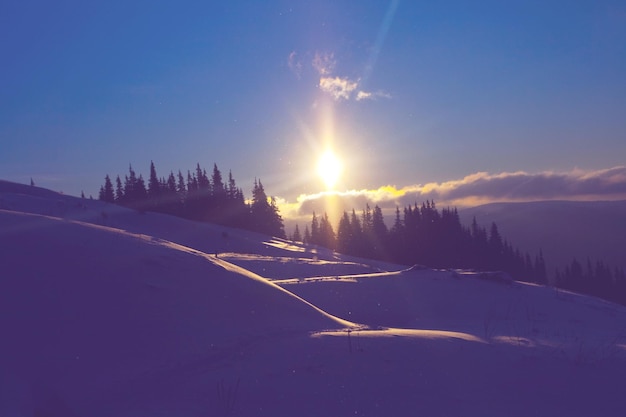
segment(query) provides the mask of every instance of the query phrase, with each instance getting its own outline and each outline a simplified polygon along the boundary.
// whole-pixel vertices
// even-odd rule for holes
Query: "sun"
[[[319,159],[317,165],[317,172],[328,190],[333,189],[339,179],[342,169],[341,161],[337,157],[332,150],[327,150]]]

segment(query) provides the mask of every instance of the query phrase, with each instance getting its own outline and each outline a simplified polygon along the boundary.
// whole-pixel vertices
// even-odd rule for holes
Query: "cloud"
[[[321,90],[325,92],[330,94],[335,100],[339,100],[343,99],[347,100],[350,99],[352,93],[358,86],[358,82],[350,80],[346,78],[334,77],[322,77],[320,79],[319,86]]]
[[[359,101],[367,99],[372,99],[373,97],[372,93],[363,91],[360,91],[357,93],[356,100]]]
[[[469,175],[461,179],[400,187],[389,185],[370,190],[366,189],[341,192],[328,192],[299,196],[295,203],[289,203],[289,212],[282,214],[287,218],[306,218],[314,211],[320,213],[331,207],[338,212],[355,210],[360,211],[368,204],[372,207],[377,205],[389,215],[397,206],[404,207],[415,203],[420,204],[426,200],[433,200],[440,206],[471,206],[493,202],[511,202],[553,200],[609,200],[626,199],[626,166],[618,166],[613,168],[591,171],[577,170],[561,173],[549,171],[536,173],[518,172],[509,172],[494,174],[480,172]]]
[[[592,171],[574,170],[566,173],[544,172],[532,174],[526,172],[502,173],[494,175],[482,172],[470,175],[460,180],[447,182],[442,184],[428,184],[430,193],[451,201],[461,201],[465,199],[478,199],[506,201],[552,200],[557,199],[578,199],[582,200],[606,198],[626,198],[626,167],[620,166],[607,169]]]
[[[288,61],[287,61],[289,69],[296,75],[298,79],[300,79],[302,72],[303,67],[302,63],[299,59],[297,54],[294,50],[289,54],[288,59]]]
[[[333,73],[336,63],[333,53],[322,53],[316,52],[312,62],[313,67],[316,69],[321,76],[327,76]]]
[[[358,91],[356,98],[357,101],[366,100],[374,100],[378,98],[385,98],[390,99],[391,95],[387,93],[382,91],[374,92]]]
[[[319,87],[322,91],[328,94],[336,101],[353,99],[357,101],[368,100],[373,100],[379,98],[391,98],[391,95],[383,91],[371,92],[360,89],[361,80],[337,76],[334,73],[336,61],[333,53],[321,53],[317,52],[312,61],[312,65],[316,70],[320,76]]]

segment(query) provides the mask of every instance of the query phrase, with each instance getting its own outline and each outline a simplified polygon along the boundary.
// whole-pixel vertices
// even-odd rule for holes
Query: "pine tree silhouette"
[[[150,166],[150,175],[147,189],[142,174],[137,175],[131,164],[123,182],[117,175],[115,193],[108,174],[105,178],[105,184],[100,189],[100,199],[136,209],[140,211],[156,211],[176,215],[194,220],[207,221],[234,227],[245,228],[280,237],[285,237],[283,222],[275,197],[268,198],[261,182],[255,180],[253,200],[250,205],[246,204],[243,192],[236,184],[231,172],[229,172],[228,184],[224,184],[221,173],[215,163],[211,179],[198,163],[193,173],[187,170],[187,181],[179,169],[177,176],[172,171],[167,178],[159,178],[152,160]]]
[[[99,199],[103,201],[112,203],[115,202],[115,198],[112,183],[108,174],[105,177],[105,182],[104,186],[100,189]]]

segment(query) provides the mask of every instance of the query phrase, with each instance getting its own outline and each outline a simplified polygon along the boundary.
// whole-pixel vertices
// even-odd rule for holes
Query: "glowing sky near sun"
[[[367,1],[266,2],[146,1],[36,1],[10,2],[0,5],[0,54],[4,57],[0,72],[0,178],[25,183],[32,177],[39,185],[78,196],[81,191],[96,196],[105,174],[126,174],[129,162],[146,177],[151,159],[162,177],[172,171],[193,169],[198,162],[209,169],[215,161],[225,174],[229,169],[248,197],[254,178],[261,178],[267,192],[283,201],[285,207],[329,189],[343,194],[360,190],[371,199],[383,186],[399,190],[423,190],[432,183],[438,191],[451,184],[462,184],[465,196],[471,188],[467,178],[484,173],[472,188],[484,192],[486,180],[522,172],[533,178],[527,195],[540,195],[543,184],[538,178],[579,178],[612,169],[611,186],[583,190],[590,199],[623,194],[626,177],[614,173],[626,164],[626,4],[622,1],[467,2]],[[342,167],[327,168],[328,178],[320,177],[318,164],[329,147]],[[491,194],[472,194],[467,197],[486,202],[506,192],[500,190]]]
[[[319,158],[317,166],[317,172],[328,190],[332,190],[335,186],[340,178],[342,171],[342,163],[335,153],[329,149],[324,152]]]

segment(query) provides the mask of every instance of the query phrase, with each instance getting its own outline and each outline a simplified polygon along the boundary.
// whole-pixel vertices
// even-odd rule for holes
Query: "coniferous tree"
[[[269,209],[267,200],[267,196],[261,181],[255,178],[252,193],[252,200],[250,208],[251,213],[254,219],[252,226],[254,230],[261,232],[266,228],[265,222]]]
[[[159,204],[155,210],[174,215],[179,215],[180,211],[180,201],[177,189],[176,177],[171,171],[166,181],[164,180],[161,185]]]
[[[206,173],[206,170],[202,169],[199,163],[197,163],[196,170],[196,176],[198,183],[198,189],[202,192],[207,194],[210,192],[210,188],[211,186],[210,181]]]
[[[228,197],[225,186],[224,186],[221,173],[216,164],[214,164],[213,171],[211,178],[211,189],[210,208],[211,206],[209,220],[219,224],[229,224],[229,213],[225,211],[228,205],[227,199]]]
[[[177,192],[182,196],[180,197],[184,199],[187,189],[185,182],[184,176],[182,174],[180,170],[178,170],[177,179]]]
[[[341,253],[347,254],[351,254],[352,232],[349,216],[345,210],[339,222],[337,234],[337,251]]]
[[[125,205],[132,206],[136,205],[137,201],[138,187],[137,183],[138,181],[136,174],[131,165],[129,163],[129,175],[125,176],[124,187],[124,193],[123,191],[124,198],[123,202]]]
[[[194,173],[193,176],[188,169],[187,176],[187,186],[188,196],[191,200],[193,194],[194,195],[197,193],[198,189],[198,182],[197,178]]]
[[[394,223],[389,232],[389,240],[388,249],[389,253],[394,254],[398,262],[403,262],[406,258],[406,234],[405,225],[401,217],[401,214],[399,206],[396,206],[395,216]]]
[[[188,213],[186,211],[187,189],[184,176],[180,170],[178,170],[177,177],[177,182],[176,186],[177,194],[177,214],[181,216],[188,217]]]
[[[363,234],[366,238],[370,238],[373,228],[373,223],[372,212],[370,206],[366,202],[366,206],[363,210],[361,216],[361,229]]]
[[[361,256],[368,258],[372,258],[376,257],[375,250],[375,239],[373,227],[373,221],[372,212],[370,206],[366,202],[366,207],[362,210],[361,215],[360,227],[361,227],[360,233],[361,239],[359,243],[359,251],[361,252]]]
[[[201,199],[200,193],[199,182],[197,177],[195,173],[193,175],[189,170],[187,173],[187,193],[185,203],[186,212],[188,217],[195,220],[200,220],[200,204],[201,206],[200,197]]]
[[[142,211],[146,209],[148,197],[145,182],[142,175],[140,174],[137,179],[136,187],[135,191],[136,195],[136,202],[137,200],[136,208]]]
[[[540,251],[535,260],[534,271],[535,282],[542,285],[547,285],[548,283],[546,265],[541,248]]]
[[[229,171],[228,181],[227,188],[227,192],[229,199],[234,200],[237,198],[238,189],[237,187],[231,171]]]
[[[396,206],[395,216],[394,221],[394,223],[390,231],[391,233],[395,235],[399,235],[403,232],[404,226],[404,224],[401,218],[399,206]]]
[[[360,220],[353,208],[350,218],[350,223],[351,233],[349,243],[348,245],[350,249],[349,248],[348,254],[361,255],[365,254],[365,248],[363,236],[364,235]]]
[[[108,174],[105,177],[105,182],[104,186],[100,189],[99,199],[103,201],[112,203],[115,202],[115,198],[112,183]]]
[[[157,175],[154,163],[151,160],[150,167],[150,174],[148,184],[147,193],[149,201],[149,208],[152,210],[156,209],[161,203],[160,199],[162,187],[158,178]]]
[[[165,188],[170,194],[173,194],[177,193],[177,189],[176,178],[173,172],[170,172],[170,173],[167,180]]]
[[[285,237],[284,228],[282,218],[278,212],[277,204],[274,198],[268,199],[261,181],[255,179],[253,191],[252,202],[250,208],[252,223],[251,225],[252,229],[258,232],[279,237]]]
[[[211,184],[205,170],[197,162],[195,173],[192,178],[193,192],[189,192],[188,208],[193,219],[203,221],[211,221],[211,213],[208,211],[211,203]]]
[[[371,223],[371,237],[370,235],[372,249],[375,256],[380,259],[386,260],[388,259],[386,247],[388,243],[388,231],[385,224],[381,208],[377,204],[372,212]]]
[[[502,239],[497,226],[495,222],[492,222],[488,241],[492,251],[494,255],[498,255],[502,253],[503,244]]]
[[[320,245],[322,241],[320,232],[319,223],[315,212],[313,212],[311,224],[311,230],[310,243],[318,245]]]
[[[269,223],[272,231],[271,235],[276,237],[285,238],[284,223],[279,211],[278,205],[275,197],[273,195],[270,199],[270,212]]]
[[[481,269],[489,269],[489,256],[487,252],[488,244],[487,231],[478,225],[475,216],[471,226],[471,240],[472,242],[471,251],[473,259],[472,268]]]
[[[122,203],[124,199],[124,191],[120,177],[117,175],[116,179],[115,200],[116,203]]]
[[[302,237],[299,228],[298,224],[296,224],[295,227],[292,237],[291,241],[292,240],[296,242],[302,242]]]
[[[319,244],[330,249],[335,249],[335,234],[331,223],[326,212],[321,218],[319,226],[319,238],[320,240]]]
[[[225,194],[226,189],[223,183],[222,177],[221,173],[216,164],[214,164],[213,173],[211,178],[212,182],[213,190],[214,195],[220,195]]]

